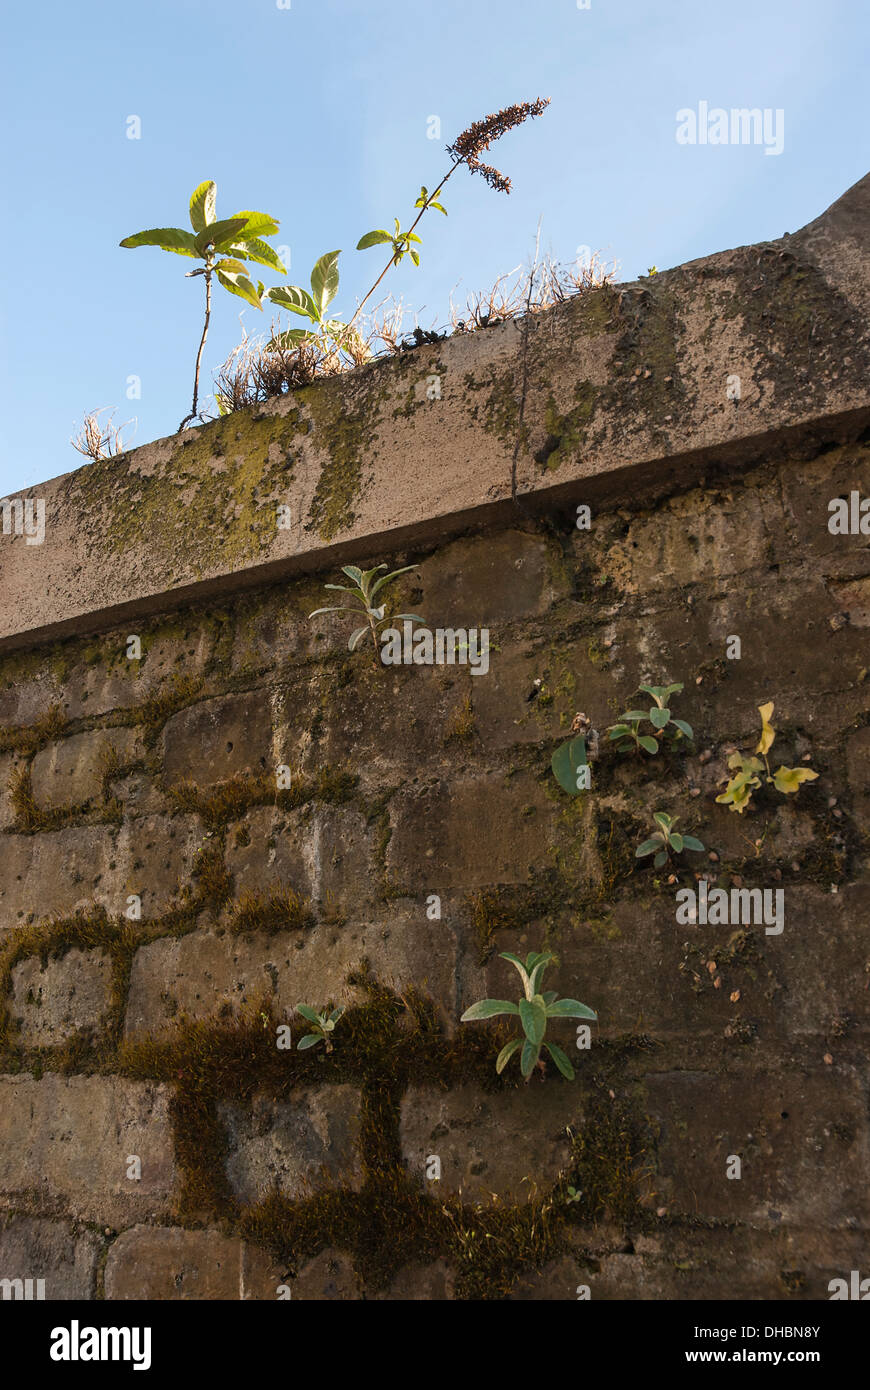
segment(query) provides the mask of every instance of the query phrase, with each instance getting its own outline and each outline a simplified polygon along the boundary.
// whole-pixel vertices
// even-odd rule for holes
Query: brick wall
[[[452,539],[372,552],[364,562],[418,566],[397,583],[397,606],[436,627],[488,627],[492,648],[487,676],[461,666],[377,667],[370,647],[347,653],[348,620],[306,618],[337,573],[299,575],[0,657],[0,1044],[0,1276],[46,1278],[48,1298],[576,1298],[585,1285],[593,1298],[827,1298],[827,1282],[867,1263],[870,938],[867,813],[870,802],[870,553],[866,538],[828,532],[828,499],[870,489],[870,448],[859,440],[831,448],[816,440],[735,474],[712,467],[650,503],[630,492],[578,531],[572,507],[480,526]],[[578,1050],[571,1021],[551,1025],[578,1071],[571,1083],[549,1066],[523,1085],[515,1061],[497,1078],[498,1025],[457,1021],[475,999],[516,996],[514,969],[497,952],[547,948],[558,956],[546,984],[598,1010],[589,1050]],[[685,752],[621,759],[603,735],[643,682],[684,682],[673,708],[696,732]],[[819,771],[795,796],[763,791],[743,816],[717,803],[729,750],[754,748],[764,701],[775,701],[776,761]],[[785,930],[677,923],[675,892],[696,881],[784,891]],[[677,814],[707,848],[669,876],[634,857],[655,809]],[[601,737],[590,792],[571,798],[554,781],[549,758],[581,711]],[[345,1005],[332,1049],[299,1050],[299,1005]],[[128,658],[128,637],[141,638],[141,659]]]

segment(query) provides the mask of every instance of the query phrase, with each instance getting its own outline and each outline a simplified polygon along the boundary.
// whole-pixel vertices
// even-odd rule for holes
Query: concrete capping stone
[[[68,473],[19,494],[45,501],[46,539],[31,546],[23,536],[5,537],[0,545],[0,651],[99,629],[220,594],[412,545],[429,544],[479,524],[493,525],[517,516],[510,478],[529,513],[656,492],[704,477],[709,468],[737,470],[759,459],[856,439],[870,422],[870,174],[801,231],[775,241],[718,253],[632,284],[604,288],[538,315],[526,326],[512,322],[415,350],[315,384],[282,398]],[[441,377],[441,399],[426,399],[426,381],[432,373]],[[740,402],[726,399],[726,377],[741,377]],[[290,504],[291,527],[277,529],[277,505]]]

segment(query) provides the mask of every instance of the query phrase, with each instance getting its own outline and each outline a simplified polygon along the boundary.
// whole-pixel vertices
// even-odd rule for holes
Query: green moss
[[[154,465],[146,476],[131,467],[130,455],[94,463],[77,474],[78,500],[84,514],[102,515],[101,539],[114,555],[149,544],[149,548],[167,557],[184,554],[186,567],[198,578],[212,571],[216,558],[234,568],[258,558],[274,539],[276,528],[276,503],[286,501],[299,434],[306,432],[298,410],[266,416],[245,409],[185,433],[181,437],[153,445]]]
[[[574,389],[575,406],[563,414],[557,410],[554,396],[550,395],[545,410],[545,425],[547,433],[544,443],[535,456],[536,461],[549,470],[556,470],[567,460],[577,458],[583,451],[587,442],[588,427],[594,416],[598,391],[589,380],[576,382]]]
[[[323,541],[330,541],[339,533],[352,527],[356,517],[354,507],[364,488],[364,464],[366,453],[372,449],[382,409],[383,379],[371,370],[359,375],[352,390],[340,377],[326,379],[295,394],[312,419],[314,443],[321,459],[321,471],[305,530],[315,532]]]

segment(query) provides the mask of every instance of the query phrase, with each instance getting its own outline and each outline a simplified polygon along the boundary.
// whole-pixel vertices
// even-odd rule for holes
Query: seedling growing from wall
[[[758,708],[762,719],[761,738],[754,752],[762,757],[752,756],[748,757],[738,751],[728,758],[728,766],[734,774],[728,781],[724,791],[716,797],[717,803],[728,805],[730,810],[741,814],[752,803],[752,792],[762,785],[760,773],[765,772],[765,782],[786,795],[796,793],[803,782],[814,780],[820,775],[810,768],[791,768],[781,765],[772,775],[767,756],[775,740],[776,730],[770,721],[774,708],[774,702],[768,702]]]
[[[680,693],[684,688],[681,682],[663,687],[642,685],[637,688],[652,697],[655,703],[648,710],[630,709],[621,716],[619,722],[608,729],[608,738],[616,743],[619,753],[639,752],[644,751],[654,756],[659,750],[660,740],[665,739],[673,744],[693,739],[693,729],[688,723],[672,716],[669,706],[671,696]],[[642,725],[648,722],[652,729],[648,732],[643,732]]]
[[[650,838],[642,843],[635,851],[636,858],[642,858],[654,854],[654,868],[662,868],[673,854],[680,854],[687,850],[701,853],[705,848],[702,842],[694,837],[676,832],[673,828],[680,817],[671,817],[665,812],[657,812],[652,816],[658,828]]]
[[[156,246],[165,251],[203,261],[202,267],[187,273],[187,278],[203,276],[205,281],[205,321],[196,360],[191,411],[180,424],[179,431],[198,416],[198,397],[201,360],[208,332],[211,310],[211,286],[213,277],[229,292],[240,297],[258,309],[262,309],[263,282],[255,284],[248,278],[246,261],[262,264],[282,274],[287,271],[274,250],[263,238],[277,234],[280,226],[276,220],[263,213],[243,210],[230,219],[216,220],[216,183],[205,180],[191,194],[189,209],[191,232],[181,228],[161,228],[145,230],[120,241],[120,247]]]
[[[520,1065],[522,1076],[527,1082],[540,1060],[541,1049],[545,1048],[564,1077],[573,1080],[575,1073],[564,1051],[552,1042],[545,1041],[548,1020],[555,1018],[580,1018],[597,1021],[597,1013],[573,998],[558,999],[555,990],[540,994],[538,989],[545,969],[555,959],[551,952],[531,952],[524,963],[512,953],[500,953],[501,957],[511,962],[519,973],[523,984],[524,996],[517,1004],[505,1000],[485,999],[471,1006],[461,1017],[462,1022],[483,1020],[506,1014],[517,1015],[520,1019],[524,1036],[510,1041],[500,1052],[496,1061],[496,1071],[500,1074],[515,1053],[521,1050]]]
[[[331,584],[324,585],[325,589],[350,593],[366,615],[367,622],[354,630],[348,641],[348,649],[352,652],[358,647],[367,634],[371,635],[376,655],[380,662],[380,651],[378,643],[378,627],[384,623],[401,621],[424,622],[418,615],[403,613],[386,616],[385,605],[375,606],[374,601],[376,595],[388,584],[394,581],[399,575],[414,570],[417,566],[408,566],[375,579],[380,571],[388,569],[386,564],[381,564],[364,573],[357,566],[344,566],[341,571],[353,581],[353,587]],[[309,619],[325,614],[346,612],[358,616],[353,608],[342,605],[320,608],[309,614]]]
[[[297,1044],[297,1050],[303,1050],[313,1047],[322,1041],[325,1045],[325,1052],[330,1053],[333,1049],[332,1034],[338,1021],[344,1012],[344,1006],[337,1007],[330,1013],[319,1013],[311,1007],[298,1003],[297,1010],[307,1021],[313,1025],[313,1031],[304,1035]]]

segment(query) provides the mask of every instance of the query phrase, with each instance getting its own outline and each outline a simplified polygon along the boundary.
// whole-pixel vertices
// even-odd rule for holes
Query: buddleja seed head
[[[474,123],[459,135],[452,145],[446,148],[455,163],[464,162],[471,172],[480,173],[489,186],[497,191],[510,192],[511,180],[493,167],[483,163],[479,156],[496,140],[509,130],[542,113],[550,103],[550,99],[539,98],[533,102],[524,102],[507,107]]]

